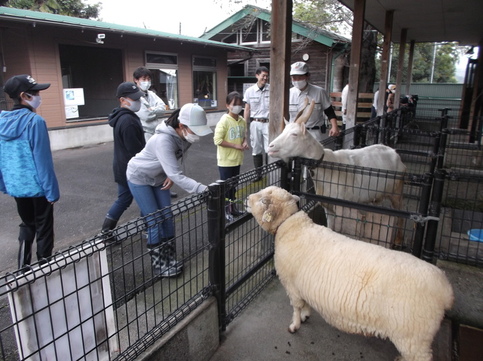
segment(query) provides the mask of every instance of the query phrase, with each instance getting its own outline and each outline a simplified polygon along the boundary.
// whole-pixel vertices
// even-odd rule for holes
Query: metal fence
[[[222,331],[274,276],[273,255],[273,237],[264,233],[250,215],[241,216],[231,222],[225,220],[225,191],[234,186],[237,190],[237,199],[241,202],[251,193],[272,184],[281,186],[283,162],[277,162],[264,167],[261,180],[255,181],[259,173],[252,171],[231,180],[210,185],[208,192],[178,201],[168,211],[161,210],[149,216],[158,224],[171,216],[176,228],[175,237],[177,260],[183,263],[183,274],[176,278],[158,278],[153,274],[145,238],[147,218],[140,218],[115,229],[111,242],[106,242],[106,237],[99,236],[86,240],[80,245],[58,253],[46,264],[33,264],[28,271],[7,274],[2,280],[0,296],[9,298],[11,318],[5,317],[0,321],[0,360],[133,360],[187,316],[211,295],[218,299],[220,326]]]
[[[35,264],[25,273],[7,274],[2,288],[9,298],[12,317],[11,324],[4,319],[0,334],[1,356],[2,360],[100,360],[104,359],[133,360],[156,340],[172,328],[211,294],[208,272],[208,251],[206,199],[207,195],[184,199],[171,208],[171,214],[176,226],[177,259],[184,263],[184,272],[180,277],[173,279],[158,279],[152,273],[149,253],[144,242],[145,218],[140,218],[114,230],[115,242],[105,243],[101,236],[87,240],[80,245],[56,254],[51,261],[44,265]],[[165,217],[160,210],[154,217]]]
[[[483,183],[483,158],[482,137],[483,119],[477,119],[476,131],[472,132],[457,128],[448,108],[442,107],[439,117],[428,118],[403,108],[354,128],[357,146],[363,146],[381,142],[395,148],[408,168],[408,178],[405,182],[404,199],[420,199],[420,202],[430,202],[425,216],[424,211],[425,206],[419,207],[426,218],[429,231],[425,236],[423,258],[431,259],[435,256],[441,258],[481,267],[483,263]],[[417,186],[407,186],[416,180]],[[418,190],[420,181],[422,190]]]
[[[387,172],[373,167],[358,167],[296,158],[287,166],[282,162],[271,163],[261,169],[262,179],[258,179],[260,169],[251,171],[226,181],[210,185],[208,192],[178,201],[169,210],[168,216],[173,218],[176,229],[177,260],[183,263],[183,274],[176,278],[158,278],[153,275],[144,237],[146,219],[140,218],[116,229],[114,233],[114,242],[106,243],[104,237],[95,237],[56,255],[46,264],[34,264],[29,272],[8,274],[4,277],[0,295],[9,297],[11,318],[3,317],[0,322],[1,360],[99,360],[133,360],[193,311],[208,297],[215,296],[218,304],[220,333],[237,316],[274,276],[273,255],[274,251],[273,236],[264,233],[249,213],[228,222],[225,217],[225,193],[232,188],[236,188],[236,198],[242,208],[246,196],[270,185],[277,185],[301,195],[301,206],[318,222],[360,240],[411,253],[428,261],[437,257],[483,266],[482,242],[473,241],[467,231],[483,228],[481,213],[483,186],[481,142],[468,141],[481,138],[481,128],[478,135],[447,129],[447,114],[434,121],[434,131],[403,126],[409,122],[396,113],[382,119],[378,118],[344,132],[344,137],[325,141],[324,146],[333,150],[340,148],[344,138],[352,138],[358,147],[385,141],[397,150],[408,168],[406,173]],[[377,180],[377,190],[383,183],[388,200],[393,196],[394,184],[403,183],[403,203],[397,207],[386,199],[379,203],[355,201],[340,195],[369,192],[359,184],[345,182],[352,177],[366,177]],[[316,177],[316,172],[331,172],[339,175],[333,185]],[[327,195],[316,195],[314,189],[318,186],[335,188]],[[160,223],[167,215],[164,209],[153,214]],[[417,116],[409,121],[418,122]]]

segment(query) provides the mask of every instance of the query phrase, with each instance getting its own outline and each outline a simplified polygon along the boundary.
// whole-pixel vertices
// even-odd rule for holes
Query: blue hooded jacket
[[[48,133],[46,124],[43,118],[25,106],[17,105],[10,111],[1,111],[0,116],[0,190],[14,197],[22,198],[29,197],[46,197],[48,201],[55,202],[60,198],[58,182],[55,174]]]

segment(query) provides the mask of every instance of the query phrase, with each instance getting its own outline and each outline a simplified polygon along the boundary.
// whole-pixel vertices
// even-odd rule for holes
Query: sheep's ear
[[[262,222],[266,223],[270,223],[272,220],[272,212],[270,210],[267,210],[263,213],[262,218]]]
[[[284,124],[287,125],[290,123],[284,118]]]
[[[300,201],[300,197],[296,195],[292,195],[292,197],[295,202],[299,202]]]

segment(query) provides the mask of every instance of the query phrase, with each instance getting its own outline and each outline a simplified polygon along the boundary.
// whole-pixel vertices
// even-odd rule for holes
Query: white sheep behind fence
[[[297,331],[310,314],[310,307],[318,311],[328,323],[345,332],[391,339],[405,361],[432,361],[431,345],[446,310],[451,308],[454,297],[452,288],[443,271],[433,265],[406,253],[355,240],[314,223],[303,211],[298,211],[297,203],[299,198],[280,188],[271,186],[249,196],[247,200],[247,209],[265,231],[275,235],[275,267],[281,282],[286,290],[293,308],[292,322],[289,327],[290,333]]]
[[[299,157],[332,163],[339,165],[344,165],[365,168],[375,168],[383,172],[372,172],[362,169],[349,169],[341,167],[327,168],[318,165],[313,171],[316,194],[324,196],[366,204],[379,204],[385,199],[390,200],[392,208],[400,210],[402,206],[404,180],[402,176],[406,171],[406,167],[395,150],[382,144],[377,144],[358,149],[343,149],[335,151],[326,148],[320,143],[306,130],[305,123],[309,118],[315,104],[313,100],[297,117],[294,123],[287,123],[282,133],[270,143],[268,153],[271,157],[278,158],[288,162],[290,158]],[[335,207],[327,203],[324,203],[329,228],[334,229],[334,219],[336,215]],[[403,219],[400,218],[397,223],[397,232],[394,243],[398,246],[402,245],[402,233]]]

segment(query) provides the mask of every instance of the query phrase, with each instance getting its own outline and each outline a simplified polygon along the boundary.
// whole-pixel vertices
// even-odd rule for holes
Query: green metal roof
[[[4,20],[23,22],[42,23],[64,27],[74,27],[106,32],[107,31],[134,35],[155,37],[178,41],[196,43],[201,45],[217,47],[234,50],[241,50],[254,51],[251,48],[204,39],[176,34],[169,33],[148,29],[129,26],[93,20],[41,12],[13,8],[5,7],[0,7],[0,20]]]
[[[216,26],[204,33],[200,38],[205,39],[211,39],[234,25],[241,20],[248,16],[253,16],[265,21],[270,22],[271,20],[271,13],[267,10],[252,5],[248,5]],[[317,27],[293,20],[292,23],[292,32],[296,33],[300,35],[330,47],[338,43],[350,43],[351,40],[342,36],[322,29]]]

